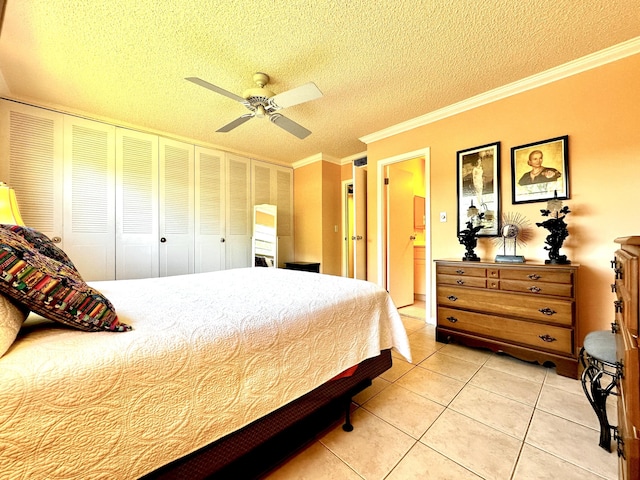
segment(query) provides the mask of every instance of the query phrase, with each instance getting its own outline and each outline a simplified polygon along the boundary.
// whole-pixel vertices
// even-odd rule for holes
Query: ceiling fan
[[[242,115],[228,124],[218,129],[217,132],[228,132],[254,117],[259,118],[268,117],[270,121],[302,140],[312,133],[297,123],[279,113],[279,110],[296,105],[322,97],[322,93],[314,83],[310,82],[279,94],[275,94],[264,86],[269,82],[269,76],[261,72],[253,74],[253,80],[259,87],[249,89],[244,92],[242,97],[196,77],[186,77],[189,81],[239,102],[249,109],[250,113]]]

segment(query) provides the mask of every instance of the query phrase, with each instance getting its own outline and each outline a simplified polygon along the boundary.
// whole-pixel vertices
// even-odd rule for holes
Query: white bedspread
[[[123,333],[86,333],[31,318],[10,350],[0,360],[0,478],[59,479],[136,478],[235,430],[306,393],[362,360],[378,355],[381,349],[395,347],[404,357],[411,358],[406,333],[388,294],[375,284],[326,275],[279,269],[256,268],[162,278],[91,283],[112,301],[121,320],[134,326],[134,331]]]

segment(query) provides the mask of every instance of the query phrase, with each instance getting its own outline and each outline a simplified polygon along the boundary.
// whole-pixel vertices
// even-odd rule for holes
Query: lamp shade
[[[16,198],[15,191],[3,182],[0,182],[0,224],[8,224],[24,226],[24,222],[21,216]]]

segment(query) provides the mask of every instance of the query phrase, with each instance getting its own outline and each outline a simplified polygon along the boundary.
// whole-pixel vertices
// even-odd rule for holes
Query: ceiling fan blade
[[[197,77],[186,77],[185,80],[187,80],[198,85],[208,89],[232,99],[241,103],[246,103],[246,99],[212,84],[201,79]]]
[[[251,114],[245,114],[236,119],[228,124],[215,131],[220,132],[224,132],[224,133],[228,132],[237,127],[241,125],[252,118],[253,118],[254,114],[250,113]]]
[[[288,132],[294,135],[300,139],[304,139],[305,138],[312,133],[312,132],[303,127],[297,123],[286,117],[278,113],[275,113],[269,116],[270,121],[274,123]]]
[[[270,99],[269,103],[278,109],[282,109],[319,98],[323,96],[322,92],[318,88],[313,81],[274,96]]]

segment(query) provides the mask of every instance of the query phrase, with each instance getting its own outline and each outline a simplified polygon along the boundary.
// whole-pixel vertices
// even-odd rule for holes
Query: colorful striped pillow
[[[41,253],[19,232],[0,227],[0,292],[32,311],[48,319],[85,331],[127,331],[132,329],[129,325],[119,322],[116,312],[110,301],[99,292],[86,284],[76,270],[68,264]]]
[[[0,229],[6,229],[20,235],[36,250],[40,253],[69,266],[71,269],[76,270],[75,266],[65,252],[56,245],[44,234],[32,228],[24,226],[4,224],[0,224]]]

